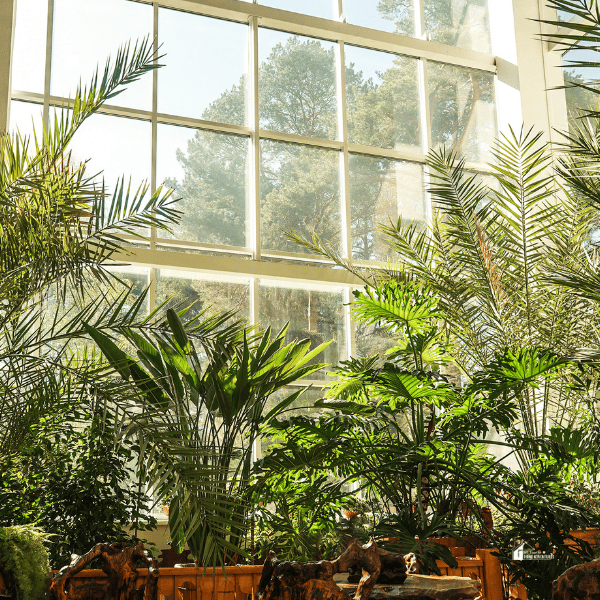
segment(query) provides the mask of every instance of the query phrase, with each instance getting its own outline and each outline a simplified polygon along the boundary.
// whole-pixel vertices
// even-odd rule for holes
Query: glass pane
[[[118,178],[125,175],[126,184],[131,176],[134,191],[145,180],[150,181],[151,157],[151,123],[143,121],[100,114],[95,114],[86,121],[76,133],[70,146],[74,162],[80,162],[90,159],[86,169],[87,176],[97,175],[99,181],[103,176],[108,189],[112,192],[116,185]]]
[[[90,80],[97,66],[103,71],[106,60],[109,55],[114,59],[120,46],[130,41],[132,45],[153,33],[153,15],[151,6],[127,0],[54,0],[54,33],[53,37],[51,94],[66,97],[73,97],[80,78],[86,85]],[[147,110],[151,110],[152,88],[152,75],[148,73],[135,83],[127,86],[127,90],[109,101],[110,104]]]
[[[294,12],[329,19],[333,19],[337,18],[337,0],[258,0],[259,4]]]
[[[311,364],[322,362],[334,365],[346,358],[343,311],[343,297],[341,289],[325,286],[313,286],[305,284],[295,284],[260,280],[259,285],[259,322],[262,329],[270,325],[276,333],[289,322],[286,340],[301,339],[310,339],[313,347],[327,341],[334,340]],[[329,378],[326,374],[327,368],[311,375],[311,379],[322,379]]]
[[[42,124],[43,106],[38,104],[16,101],[11,101],[10,112],[10,131],[14,133],[17,129],[22,136],[32,136],[34,128],[39,136],[42,132]],[[34,142],[30,140],[30,148],[34,151]]]
[[[565,10],[559,10],[561,9],[557,10],[557,14],[558,20],[565,21],[570,21],[573,15]]]
[[[64,327],[80,312],[94,303],[98,303],[98,314],[129,294],[119,313],[123,316],[129,311],[134,303],[138,300],[149,284],[148,273],[148,268],[127,266],[111,266],[106,269],[115,276],[107,281],[100,281],[89,273],[82,282],[83,293],[82,297],[80,288],[69,287],[64,298],[57,296],[57,288],[53,285],[47,290],[47,294],[44,299],[45,307],[42,317],[42,326],[49,328],[54,327],[56,332]],[[91,348],[93,344],[92,340],[79,339],[69,341],[68,345],[74,350],[81,350],[85,347]],[[148,315],[148,295],[140,308],[136,319],[138,323]],[[119,335],[115,337],[119,346],[135,356],[135,349]],[[55,342],[60,347],[63,342]],[[56,325],[52,323],[56,317]]]
[[[247,193],[249,142],[248,138],[168,125],[158,125],[157,181],[175,189],[175,196],[182,198],[177,207],[185,213],[179,225],[174,228],[176,239],[246,247],[248,243],[246,236],[247,210]],[[168,237],[165,233],[160,233],[160,237]]]
[[[488,0],[424,0],[425,28],[431,40],[445,44],[490,53],[491,47],[488,7]]]
[[[590,67],[572,66],[572,63],[576,63],[584,61],[597,62],[597,53],[592,50],[574,50],[564,54],[562,58],[563,66],[563,74],[566,85],[570,82],[585,83],[597,89],[600,82],[600,68],[596,67]],[[581,110],[595,110],[597,101],[599,96],[590,90],[574,87],[567,87],[565,91],[568,113],[571,120],[577,118]]]
[[[48,0],[18,0],[17,5],[12,64],[12,89],[40,93],[44,93],[46,45]]]
[[[313,137],[331,139],[336,139],[337,125],[335,67],[335,43],[260,28],[259,33],[259,57],[261,62],[259,70],[259,93],[260,127],[264,129]]]
[[[494,76],[490,73],[439,63],[429,62],[429,95],[431,114],[432,144],[434,148],[444,145],[453,146],[469,161],[485,163],[492,159],[490,149],[497,134],[494,82]]]
[[[247,62],[248,29],[247,25],[166,9],[159,9],[159,40],[162,45],[161,53],[166,55],[161,61],[165,66],[158,71],[158,112],[241,125],[246,124],[246,111],[245,104],[246,92],[245,77]]]
[[[157,305],[170,298],[166,307],[176,307],[180,309],[194,303],[193,307],[186,313],[186,318],[191,318],[206,309],[212,314],[222,311],[236,311],[236,316],[234,320],[249,319],[249,283],[247,279],[183,271],[165,270],[156,270],[156,295]]]
[[[346,45],[345,50],[349,142],[378,147],[413,150],[421,148],[420,118],[420,107],[418,85],[418,59],[410,58]]]
[[[425,221],[425,202],[423,188],[422,168],[420,164],[375,157],[351,154],[349,159],[350,173],[350,194],[353,256],[357,259],[368,260],[385,260],[389,250],[384,237],[377,230],[379,224],[389,225],[392,220],[395,224],[400,216],[406,221]]]
[[[343,0],[343,11],[350,23],[369,28],[412,36],[414,32],[414,0],[396,0],[392,1],[368,0]]]
[[[263,248],[274,250],[285,250],[295,252],[308,252],[302,248],[286,239],[282,230],[291,229],[310,238],[314,230],[320,235],[322,240],[338,249],[341,241],[339,178],[339,152],[291,144],[262,140],[261,145],[261,233]]]

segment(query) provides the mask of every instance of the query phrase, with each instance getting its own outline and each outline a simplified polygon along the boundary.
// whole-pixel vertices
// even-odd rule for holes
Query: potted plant
[[[48,555],[43,543],[49,538],[42,530],[30,525],[0,527],[0,574],[4,580],[6,588],[19,600],[40,600],[44,597],[50,574]]]
[[[261,427],[294,401],[303,391],[295,392],[268,411],[267,402],[270,396],[295,381],[313,373],[324,366],[313,361],[328,344],[311,349],[310,340],[286,342],[286,329],[273,336],[270,329],[256,333],[240,322],[231,322],[232,313],[224,313],[208,316],[204,312],[186,321],[181,319],[187,311],[167,309],[165,320],[160,314],[146,329],[123,328],[120,332],[137,351],[136,360],[117,347],[108,335],[90,326],[88,332],[122,380],[130,381],[138,392],[138,403],[130,413],[132,423],[144,437],[141,446],[154,447],[154,452],[146,452],[138,468],[145,470],[150,485],[161,500],[169,494],[169,528],[174,545],[180,552],[186,542],[193,558],[205,567],[225,566],[245,556],[244,544],[250,525],[247,516],[251,508],[250,496],[253,449]]]

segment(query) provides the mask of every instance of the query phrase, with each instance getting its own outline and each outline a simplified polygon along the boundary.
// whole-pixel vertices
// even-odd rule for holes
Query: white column
[[[544,26],[537,21],[542,18],[552,18],[541,0],[512,0],[516,46],[517,70],[509,59],[503,64],[503,57],[499,61],[499,80],[501,70],[505,82],[509,87],[518,85],[523,122],[526,128],[533,127],[535,131],[543,131],[545,141],[560,141],[561,137],[554,129],[563,130],[567,128],[566,108],[563,91],[554,89],[563,83],[560,54],[551,52],[547,43],[540,40],[540,35],[548,30],[548,26]],[[497,15],[492,15],[492,23],[495,18],[502,18]]]
[[[14,28],[16,16],[16,0],[0,0],[0,133],[7,131],[9,123],[10,113],[11,79],[11,64],[14,36]]]

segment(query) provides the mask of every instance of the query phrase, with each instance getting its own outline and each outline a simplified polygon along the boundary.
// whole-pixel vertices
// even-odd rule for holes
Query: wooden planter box
[[[570,534],[577,538],[585,541],[589,543],[593,547],[599,543],[598,537],[600,534],[600,529],[593,528],[589,528],[584,531],[580,530],[570,531]]]
[[[262,571],[262,566],[248,566],[226,567],[226,578],[221,568],[217,569],[213,576],[212,570],[207,570],[203,576],[203,568],[159,568],[159,577],[158,581],[159,593],[158,600],[247,600],[251,598],[258,585]],[[75,585],[80,585],[87,582],[95,582],[99,583],[106,578],[106,574],[100,569],[94,570],[84,570],[74,576]],[[141,584],[145,579],[147,569],[138,569]]]
[[[209,570],[203,575],[203,568],[159,568],[159,600],[252,600],[259,582],[263,566],[248,566],[226,567],[226,578],[220,568],[214,574]],[[454,569],[439,561],[438,562],[442,575],[467,577],[479,579],[482,584],[482,600],[503,600],[500,565],[498,559],[490,555],[493,550],[477,550],[477,556],[472,558],[457,557],[458,567]],[[88,582],[99,582],[107,576],[100,570],[84,570],[75,576],[76,586]],[[147,571],[139,568],[140,577],[144,578]]]

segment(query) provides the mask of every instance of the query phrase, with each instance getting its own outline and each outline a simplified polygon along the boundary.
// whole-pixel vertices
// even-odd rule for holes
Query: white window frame
[[[423,25],[422,2],[415,0],[417,37],[411,37],[375,30],[343,22],[342,0],[335,0],[338,8],[337,20],[328,20],[235,0],[154,0],[153,5],[155,39],[158,32],[158,10],[163,7],[249,24],[249,121],[247,126],[229,125],[198,119],[157,113],[157,71],[153,75],[153,95],[151,112],[106,105],[99,111],[104,114],[145,119],[152,124],[152,192],[156,189],[157,128],[159,123],[187,126],[202,130],[243,135],[250,139],[250,245],[241,248],[183,241],[169,241],[170,246],[207,251],[223,255],[210,255],[158,250],[155,230],[147,248],[137,248],[124,259],[133,265],[150,269],[150,302],[154,304],[156,293],[155,268],[235,275],[250,279],[250,316],[253,323],[258,323],[258,280],[263,279],[302,282],[343,288],[345,305],[351,300],[351,290],[362,284],[348,273],[304,254],[270,251],[261,248],[260,209],[259,145],[261,139],[291,142],[339,151],[343,234],[343,251],[351,257],[348,159],[350,152],[424,163],[430,145],[430,110],[427,91],[427,64],[431,60],[496,74],[496,101],[498,125],[501,132],[506,132],[509,125],[518,130],[523,120],[526,128],[543,129],[546,140],[555,141],[559,137],[554,128],[566,128],[566,110],[563,93],[546,91],[562,84],[560,58],[546,43],[539,40],[540,26],[534,19],[553,17],[541,0],[489,0],[493,55],[427,41]],[[258,94],[258,27],[265,27],[337,42],[339,123],[340,140],[327,140],[262,130],[259,126]],[[423,152],[409,152],[363,146],[348,142],[345,102],[344,55],[347,44],[418,58]],[[54,0],[49,0],[44,94],[38,94],[10,89],[12,48],[14,33],[16,0],[0,0],[0,131],[6,130],[9,122],[10,99],[43,104],[46,123],[51,104],[67,104],[65,99],[50,95],[51,62]],[[352,355],[357,351],[349,306],[345,306],[346,347]],[[467,163],[469,169],[485,171],[488,165]],[[270,258],[290,258],[290,263],[265,260]]]

